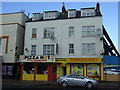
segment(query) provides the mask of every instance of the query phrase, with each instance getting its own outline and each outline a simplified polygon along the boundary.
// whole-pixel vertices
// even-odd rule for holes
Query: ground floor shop
[[[19,77],[20,73],[17,72],[19,72],[17,67],[20,67],[19,64],[15,63],[2,63],[2,78],[11,79],[19,79]]]
[[[102,58],[56,58],[54,62],[44,62],[37,60],[33,62],[34,61],[30,62],[20,62],[21,66],[20,65],[21,71],[20,76],[20,80],[27,80],[44,81],[49,81],[54,80],[61,76],[63,76],[69,74],[75,73],[80,74],[84,76],[87,76],[94,79],[99,80],[103,80],[103,67]]]

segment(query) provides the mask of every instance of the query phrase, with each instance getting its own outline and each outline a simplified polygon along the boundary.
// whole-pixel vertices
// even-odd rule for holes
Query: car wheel
[[[63,87],[67,87],[68,85],[69,84],[65,81],[61,83],[62,88]]]
[[[93,83],[91,82],[87,82],[86,85],[87,88],[93,88]]]

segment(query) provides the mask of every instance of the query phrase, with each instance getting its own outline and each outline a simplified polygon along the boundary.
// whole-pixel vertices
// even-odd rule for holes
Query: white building
[[[22,12],[15,12],[17,13],[12,13],[0,14],[0,19],[1,17],[2,21],[0,24],[0,28],[2,28],[2,31],[0,35],[0,49],[2,57],[2,73],[3,77],[12,77],[14,78],[17,71],[17,60],[19,55],[23,54],[24,40],[25,25],[25,21],[29,20],[28,19],[28,17]]]
[[[24,54],[26,59],[21,59],[20,63],[21,62],[25,63],[24,64],[22,68],[24,67],[23,71],[27,72],[23,74],[21,78],[23,80],[51,80],[55,79],[60,76],[67,74],[74,73],[79,73],[85,76],[95,77],[94,76],[94,71],[88,69],[91,68],[96,68],[96,71],[100,80],[103,80],[103,73],[102,62],[101,53],[103,53],[103,42],[101,38],[103,34],[102,25],[102,16],[100,12],[100,8],[98,2],[95,9],[95,7],[91,8],[83,8],[80,10],[73,9],[69,9],[67,12],[64,5],[63,4],[62,11],[63,12],[55,11],[48,11],[43,13],[39,13],[33,14],[33,19],[30,21],[26,22],[25,39],[24,50]],[[44,58],[44,56],[55,56],[55,61],[51,61],[51,63],[49,60]],[[28,73],[29,70],[28,67],[34,68],[34,76],[32,73],[31,77]],[[43,73],[40,72],[46,71],[45,70],[49,72],[45,74]],[[76,67],[78,68],[74,70],[75,66]],[[27,78],[30,77],[32,78]]]

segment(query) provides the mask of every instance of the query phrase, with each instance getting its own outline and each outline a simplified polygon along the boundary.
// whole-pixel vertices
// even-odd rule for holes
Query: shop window
[[[100,76],[99,65],[94,64],[90,64],[88,65],[87,66],[87,75],[90,76]]]
[[[7,66],[5,65],[3,66],[2,67],[2,75],[7,75]]]
[[[34,64],[29,63],[25,63],[27,64],[24,64],[24,69],[23,74],[34,74]]]
[[[12,75],[13,70],[13,66],[8,66],[7,76],[8,75]]]
[[[47,74],[48,73],[47,64],[38,64],[37,67],[37,74]]]
[[[83,67],[84,66],[75,64],[73,65],[72,66],[72,73],[75,74],[79,74],[83,75]]]
[[[9,65],[3,65],[2,68],[2,75],[13,75],[13,66]]]

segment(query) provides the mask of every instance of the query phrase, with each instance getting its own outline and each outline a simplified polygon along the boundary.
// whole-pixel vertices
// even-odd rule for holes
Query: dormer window
[[[36,20],[40,20],[43,16],[43,13],[33,13],[32,21]]]
[[[87,16],[95,16],[95,8],[82,8],[81,11],[81,15],[82,17]]]
[[[47,11],[45,12],[44,13],[44,19],[53,19],[57,18],[60,14],[58,11]]]
[[[76,9],[69,9],[68,12],[68,18],[75,17],[76,17],[77,12]]]

